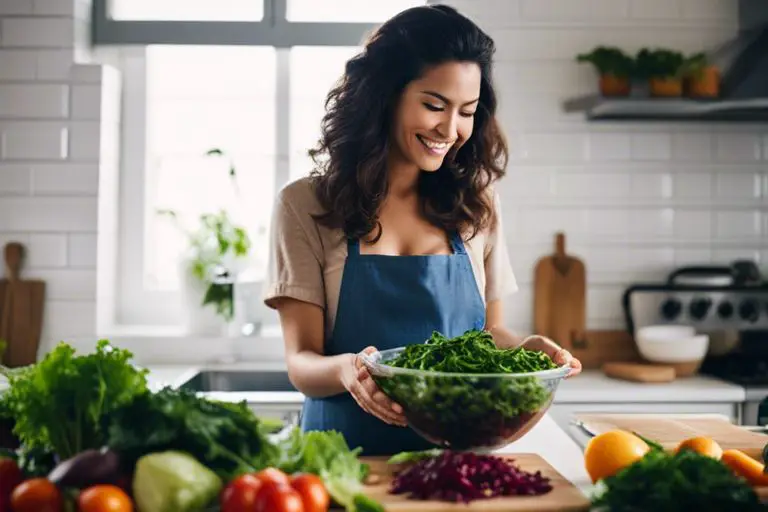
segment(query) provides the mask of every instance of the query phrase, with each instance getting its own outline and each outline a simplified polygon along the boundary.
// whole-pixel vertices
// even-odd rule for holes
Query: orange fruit
[[[612,430],[598,435],[589,440],[584,452],[585,468],[593,483],[616,474],[621,470],[639,460],[651,450],[648,444],[637,436],[629,432],[621,430]]]
[[[722,458],[723,451],[721,447],[717,442],[710,438],[701,436],[687,439],[683,441],[678,445],[677,450],[688,449],[703,455],[711,457],[718,460]]]

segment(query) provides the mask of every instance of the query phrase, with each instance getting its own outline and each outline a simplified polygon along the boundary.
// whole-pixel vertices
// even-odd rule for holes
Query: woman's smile
[[[453,145],[454,142],[448,141],[444,141],[446,142],[435,140],[423,135],[416,135],[417,138],[426,149],[428,153],[432,155],[439,156],[444,156],[450,149]]]

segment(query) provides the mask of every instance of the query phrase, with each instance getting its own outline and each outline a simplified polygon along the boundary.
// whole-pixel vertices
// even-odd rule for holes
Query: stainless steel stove
[[[742,412],[742,423],[750,425],[768,425],[768,283],[763,279],[753,262],[738,261],[729,266],[707,267],[684,267],[671,273],[666,282],[632,285],[626,291],[622,300],[628,329],[634,334],[639,328],[649,325],[687,325],[710,335],[710,347],[700,372],[744,386],[747,396]]]

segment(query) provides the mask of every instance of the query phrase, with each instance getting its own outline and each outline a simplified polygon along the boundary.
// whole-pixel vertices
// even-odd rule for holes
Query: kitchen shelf
[[[655,98],[641,97],[613,98],[591,95],[566,100],[562,105],[566,113],[584,112],[589,121],[614,121],[618,120],[653,121],[665,120],[670,121],[713,121],[768,122],[768,97],[760,98],[717,100],[698,100],[683,98]]]

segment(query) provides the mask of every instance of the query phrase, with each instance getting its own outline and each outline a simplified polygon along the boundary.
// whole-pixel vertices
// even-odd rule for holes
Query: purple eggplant
[[[106,447],[99,449],[89,449],[61,462],[49,473],[48,478],[51,482],[61,487],[85,488],[96,484],[115,484],[120,480],[121,474],[120,457],[116,452]]]

